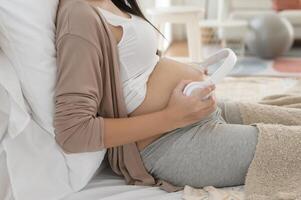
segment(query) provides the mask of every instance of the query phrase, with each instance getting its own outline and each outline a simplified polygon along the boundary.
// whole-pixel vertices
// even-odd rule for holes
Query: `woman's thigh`
[[[230,124],[243,124],[243,121],[240,110],[239,105],[237,102],[229,101],[225,101],[221,100],[219,101],[218,102],[218,106],[220,107],[222,114],[222,116],[227,123]]]
[[[218,187],[222,187],[240,185],[244,183],[245,177],[249,166],[253,158],[257,142],[257,137],[258,131],[256,127],[247,125],[237,125],[227,124],[219,120],[212,120],[200,126],[196,126],[182,133],[178,130],[175,141],[168,148],[164,145],[165,152],[153,157],[150,165],[148,158],[144,158],[149,164],[148,169],[155,177],[166,180],[178,186],[190,185],[196,187],[202,187],[210,185]],[[160,146],[155,147],[160,149]]]

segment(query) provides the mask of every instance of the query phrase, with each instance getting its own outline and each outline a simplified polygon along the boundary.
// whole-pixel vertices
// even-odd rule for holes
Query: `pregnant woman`
[[[201,90],[196,90],[192,96],[183,96],[183,89],[190,82],[204,80],[205,73],[194,66],[181,63],[165,58],[160,58],[157,54],[157,40],[160,35],[156,29],[146,20],[135,0],[96,0],[92,1],[76,0],[61,0],[57,20],[57,41],[58,73],[55,98],[56,102],[56,109],[54,123],[57,142],[66,153],[75,153],[99,151],[108,148],[108,159],[113,170],[118,174],[124,176],[128,184],[147,185],[161,185],[164,190],[173,191],[186,185],[197,187],[212,185],[218,187],[239,185],[243,184],[249,166],[254,156],[258,132],[256,126],[242,125],[239,108],[236,103],[219,102],[218,107],[213,94],[208,100],[201,99],[216,89],[213,85]]]

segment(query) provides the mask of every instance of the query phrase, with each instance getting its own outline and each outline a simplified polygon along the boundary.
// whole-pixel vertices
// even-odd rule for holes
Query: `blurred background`
[[[158,41],[158,45],[163,55],[172,57],[183,61],[194,62],[200,62],[209,55],[221,48],[230,48],[234,50],[240,58],[236,71],[231,75],[254,75],[297,76],[301,76],[301,0],[196,0],[158,0],[154,1],[140,0],[140,3],[146,15],[152,22],[166,36]]]

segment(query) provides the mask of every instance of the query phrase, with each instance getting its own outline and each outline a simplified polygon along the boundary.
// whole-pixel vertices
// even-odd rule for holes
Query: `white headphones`
[[[205,60],[204,62],[200,63],[201,66],[206,67],[210,66],[219,62],[224,59],[225,59],[222,65],[214,72],[212,76],[205,80],[200,82],[192,82],[186,86],[183,92],[185,96],[190,96],[195,89],[201,89],[209,85],[216,84],[222,81],[225,76],[229,73],[231,72],[237,61],[237,57],[235,53],[230,49],[226,48],[219,51]],[[208,98],[211,95],[207,95],[204,99]]]

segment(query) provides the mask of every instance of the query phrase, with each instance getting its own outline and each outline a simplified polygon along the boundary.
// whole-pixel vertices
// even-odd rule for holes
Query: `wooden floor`
[[[163,55],[167,56],[176,57],[188,57],[188,46],[186,40],[182,40],[184,41],[177,41],[173,42],[170,46],[163,54]],[[299,41],[295,41],[293,46],[296,48],[300,48],[301,46],[301,40],[297,40]]]
[[[174,42],[170,45],[170,46],[166,51],[165,53],[164,51],[164,55],[168,56],[177,57],[187,57],[188,55],[188,46],[186,41],[176,41]]]

